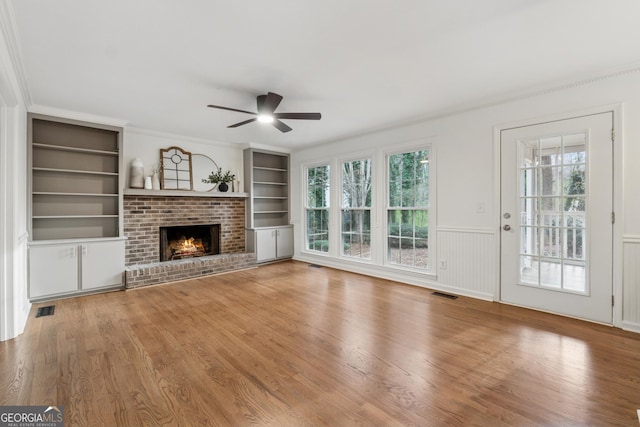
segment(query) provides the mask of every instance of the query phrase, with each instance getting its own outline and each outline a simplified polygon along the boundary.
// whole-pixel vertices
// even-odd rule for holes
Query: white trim
[[[291,154],[293,152],[289,148],[279,147],[263,144],[252,142],[244,144],[240,144],[240,148],[243,149],[251,148],[281,153]],[[239,144],[233,143],[226,143],[232,146],[236,146]]]
[[[324,256],[301,256],[294,257],[294,260],[315,264],[346,271],[361,274],[372,277],[395,281],[396,282],[428,289],[446,292],[452,294],[474,298],[487,301],[493,301],[493,296],[489,294],[462,289],[440,284],[435,281],[435,276],[419,272],[398,269],[394,270],[387,267],[356,262],[346,262],[347,260]]]
[[[27,106],[31,105],[32,101],[28,86],[23,60],[23,56],[21,52],[15,16],[12,3],[9,1],[2,1],[0,4],[0,29],[3,35],[11,64],[18,88],[23,101]],[[17,104],[17,98],[12,103],[5,99],[7,107]],[[8,95],[3,89],[2,91],[4,96]],[[3,73],[4,76],[9,76]]]
[[[191,137],[160,131],[143,128],[127,125],[124,129],[125,133],[130,133],[143,135],[186,142],[191,142],[201,144],[205,144],[213,146],[241,148],[241,146],[237,144]]]
[[[527,100],[588,85],[602,81],[612,79],[626,75],[640,72],[640,63],[633,63],[625,66],[604,70],[598,73],[585,74],[576,78],[557,80],[518,91],[507,92],[484,100],[465,103],[411,119],[401,121],[362,131],[347,133],[337,137],[314,142],[316,146],[364,136],[397,129],[419,124],[468,112],[510,103]]]
[[[7,196],[9,193],[7,186],[8,182],[7,167],[8,157],[7,159],[8,143],[7,139],[8,131],[7,109],[3,104],[2,99],[0,99],[0,211],[2,214],[0,217],[0,342],[14,337],[13,330],[14,303],[12,282],[7,271],[9,264],[8,260],[9,246],[7,227],[7,213],[8,205]],[[0,87],[0,92],[4,89]]]
[[[495,235],[496,231],[494,229],[486,228],[471,228],[459,227],[443,226],[439,226],[435,228],[437,232],[454,232],[465,233],[480,234],[484,234]]]
[[[631,322],[627,321],[622,321],[619,326],[621,329],[632,332],[639,333],[640,333],[640,323]]]
[[[560,113],[534,118],[525,119],[494,125],[494,159],[496,171],[494,175],[494,189],[496,196],[494,202],[494,212],[497,213],[494,224],[496,230],[500,230],[501,200],[500,180],[501,176],[501,131],[509,129],[530,126],[556,121],[565,120],[591,115],[606,113],[612,113],[613,127],[616,137],[613,155],[613,180],[614,184],[613,193],[613,208],[616,213],[616,221],[613,227],[613,235],[612,290],[615,301],[622,301],[623,295],[622,271],[623,254],[622,249],[623,239],[622,230],[624,222],[623,177],[623,149],[624,145],[623,124],[623,103],[616,103]],[[550,90],[540,93],[544,94],[554,92],[558,90],[579,86],[597,81],[640,71],[640,67],[622,70],[618,72],[573,83],[554,90]],[[496,286],[496,300],[504,303],[500,297],[501,281],[501,240],[498,236],[495,243],[498,268]],[[616,303],[612,310],[612,326],[621,327],[622,317],[622,303]]]
[[[624,235],[622,239],[622,241],[623,243],[640,244],[640,235]]]
[[[82,121],[124,128],[128,122],[126,120],[80,112],[35,104],[28,107],[28,112],[56,117]]]

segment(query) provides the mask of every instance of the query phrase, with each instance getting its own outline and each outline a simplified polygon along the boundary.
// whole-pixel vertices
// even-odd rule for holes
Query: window
[[[388,180],[389,178],[387,217],[387,260],[390,264],[394,264],[427,270],[430,266],[429,257],[429,153],[427,149],[388,155]]]
[[[371,189],[372,178],[371,171],[371,159],[349,161],[342,164],[342,194],[341,217],[341,231],[342,255],[366,259],[371,259]]]
[[[308,250],[323,252],[328,252],[329,248],[329,218],[330,170],[329,165],[311,167],[307,169],[307,186],[306,209],[306,244]]]

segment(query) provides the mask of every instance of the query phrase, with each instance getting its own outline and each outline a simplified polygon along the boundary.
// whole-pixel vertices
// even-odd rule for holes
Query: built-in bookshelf
[[[87,238],[120,237],[120,225],[121,197],[119,180],[122,130],[116,127],[95,125],[76,121],[60,119],[30,113],[29,117],[30,163],[30,236],[32,241]]]
[[[249,189],[249,203],[246,213],[247,232],[246,237],[246,250],[256,252],[256,261],[260,263],[291,257],[294,253],[293,238],[293,228],[290,224],[289,178],[289,155],[285,153],[280,153],[249,148],[244,151],[244,180]]]
[[[289,154],[276,153],[247,148],[245,152],[245,182],[249,184],[250,205],[247,211],[247,228],[254,228],[280,226],[289,224]]]

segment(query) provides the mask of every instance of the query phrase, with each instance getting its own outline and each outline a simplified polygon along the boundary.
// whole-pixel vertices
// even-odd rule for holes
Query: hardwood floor
[[[63,405],[67,426],[156,426],[234,426],[257,425],[288,426],[410,425],[421,426],[464,425],[496,426],[563,425],[597,426],[638,425],[636,410],[640,408],[640,335],[602,326],[523,309],[461,297],[453,301],[432,295],[430,290],[291,261],[233,273],[154,287],[55,301],[55,316],[35,318],[35,304],[24,335],[0,344],[0,405]]]

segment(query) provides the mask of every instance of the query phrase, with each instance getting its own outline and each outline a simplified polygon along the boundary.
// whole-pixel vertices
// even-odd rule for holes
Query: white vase
[[[152,180],[151,176],[149,176],[145,178],[144,184],[144,188],[148,190],[151,190],[152,188]]]
[[[144,169],[142,161],[138,158],[134,158],[131,163],[130,170],[130,188],[137,188],[141,189],[144,188]]]
[[[160,190],[160,183],[159,176],[157,172],[154,172],[152,176],[152,189],[155,190]]]

